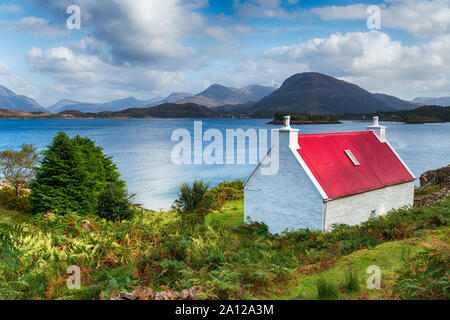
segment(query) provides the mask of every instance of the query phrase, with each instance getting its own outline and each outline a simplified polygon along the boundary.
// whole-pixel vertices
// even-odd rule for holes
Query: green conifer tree
[[[124,197],[126,197],[125,183],[120,179],[120,175],[111,157],[105,155],[102,148],[95,145],[93,141],[88,138],[77,136],[70,138],[63,132],[59,132],[54,138],[52,143],[43,154],[41,162],[35,178],[30,185],[31,191],[30,198],[33,214],[54,211],[60,214],[75,212],[82,214],[95,213],[98,206],[98,197],[105,187],[113,185],[123,190]]]

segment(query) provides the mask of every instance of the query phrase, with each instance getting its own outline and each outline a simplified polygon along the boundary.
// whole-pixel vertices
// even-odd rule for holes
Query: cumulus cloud
[[[67,6],[75,4],[79,6],[81,10],[82,30],[91,32],[93,38],[107,45],[111,56],[115,63],[130,64],[140,64],[138,63],[165,65],[170,69],[177,65],[183,65],[191,59],[197,51],[183,43],[183,39],[188,35],[202,31],[205,24],[204,18],[194,10],[206,4],[204,1],[190,1],[168,0],[163,1],[151,0],[112,0],[107,3],[102,1],[80,0],[44,0],[36,2],[57,18],[66,19],[65,11]]]
[[[69,88],[77,89],[82,89],[94,86],[116,90],[121,90],[138,91],[142,90],[149,91],[157,90],[166,86],[177,85],[184,80],[184,72],[180,71],[169,71],[152,69],[145,66],[123,66],[110,64],[102,60],[99,56],[93,55],[88,55],[77,53],[66,47],[60,47],[54,48],[44,51],[39,48],[34,47],[29,51],[27,56],[33,67],[33,70],[47,74]]]
[[[19,20],[15,21],[5,21],[7,20],[0,21],[0,29],[7,30],[16,30],[39,36],[63,36],[68,34],[68,30],[64,26],[58,25],[52,25],[48,20],[40,18],[34,17],[24,17]]]
[[[385,26],[391,28],[405,30],[419,37],[450,34],[450,0],[434,0],[430,1],[424,0],[386,0],[387,4],[380,5],[381,13],[381,27]],[[346,6],[330,6],[319,8],[314,8],[310,11],[325,20],[338,20],[361,19],[367,19],[368,15],[367,10],[368,4],[355,4]]]
[[[276,47],[266,51],[262,54],[250,57],[247,61],[236,68],[233,77],[243,81],[247,78],[252,80],[259,77],[277,82],[296,72],[309,71],[321,72],[353,82],[368,90],[399,95],[404,98],[411,98],[421,95],[442,95],[449,94],[450,80],[450,57],[447,53],[450,49],[450,35],[440,36],[428,42],[412,46],[405,46],[400,42],[392,40],[386,33],[375,31],[363,33],[359,32],[342,34],[336,33],[327,38],[317,38],[294,45]]]

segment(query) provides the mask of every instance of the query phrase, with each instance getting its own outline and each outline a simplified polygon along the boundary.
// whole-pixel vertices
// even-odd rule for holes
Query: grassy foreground
[[[393,289],[397,275],[397,271],[402,268],[407,258],[423,251],[424,246],[429,245],[434,239],[447,240],[450,233],[450,228],[446,225],[434,230],[428,230],[418,237],[403,240],[387,242],[379,245],[371,250],[367,249],[358,250],[347,256],[342,257],[329,270],[316,274],[306,274],[307,270],[300,271],[293,286],[287,293],[280,296],[273,296],[272,299],[281,299],[286,300],[297,299],[302,300],[318,299],[318,292],[316,283],[319,278],[324,278],[337,285],[345,280],[344,275],[352,270],[356,270],[358,276],[359,290],[352,292],[340,292],[336,298],[339,299],[397,299],[402,297],[393,293]],[[381,289],[367,290],[367,280],[369,276],[366,272],[368,267],[372,265],[376,265],[380,267],[381,273]]]
[[[299,270],[290,285],[270,296],[269,299],[292,300],[312,300],[318,298],[317,282],[319,278],[324,278],[331,282],[338,284],[344,280],[344,275],[352,270],[357,270],[359,285],[359,290],[352,292],[340,292],[336,298],[341,299],[397,299],[401,296],[393,294],[393,289],[398,270],[404,265],[406,259],[423,251],[424,246],[428,245],[434,240],[439,239],[446,242],[450,235],[450,226],[442,226],[435,229],[424,230],[409,239],[387,242],[379,245],[372,249],[361,249],[339,259],[335,263],[329,270],[317,273],[309,274],[313,266],[308,266]],[[244,203],[240,200],[226,202],[221,210],[216,210],[207,217],[207,223],[212,224],[216,223],[231,226],[237,226],[241,224],[244,218]],[[372,265],[380,266],[382,280],[381,289],[367,290],[367,268]]]
[[[252,224],[243,225],[243,200],[227,201],[222,208],[206,216],[206,226],[184,227],[176,211],[162,212],[146,211],[142,222],[138,216],[129,221],[111,222],[92,216],[69,214],[62,216],[27,216],[11,210],[0,209],[0,299],[107,299],[121,291],[131,291],[137,288],[151,288],[155,291],[168,290],[180,290],[194,286],[201,287],[198,299],[309,299],[326,298],[318,293],[320,280],[332,289],[330,298],[337,299],[403,298],[393,290],[398,270],[406,264],[409,256],[413,256],[437,238],[447,243],[449,236],[450,196],[430,206],[396,210],[382,217],[370,220],[360,226],[339,226],[332,232],[300,230],[279,235],[270,235],[264,225]],[[382,273],[382,286],[380,290],[367,290],[365,284],[367,279],[366,268],[370,265],[379,265]],[[69,290],[66,285],[67,267],[75,264],[81,268],[81,290]],[[357,274],[350,291],[340,285],[351,272]],[[83,228],[85,219],[90,221],[90,228]],[[448,262],[448,242],[446,258]]]

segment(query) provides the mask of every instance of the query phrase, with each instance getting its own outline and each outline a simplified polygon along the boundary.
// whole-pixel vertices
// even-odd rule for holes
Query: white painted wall
[[[323,219],[323,199],[302,167],[289,147],[288,143],[284,143],[283,135],[280,131],[279,169],[277,174],[273,175],[261,175],[261,166],[257,169],[247,182],[244,188],[244,210],[245,218],[250,217],[253,221],[260,222],[267,224],[271,233],[280,233],[285,230],[304,228],[322,229]]]
[[[413,205],[414,195],[414,181],[409,182],[374,190],[346,197],[330,200],[325,204],[326,208],[325,219],[325,229],[331,229],[332,225],[336,223],[341,223],[351,225],[355,225],[367,220],[371,217],[371,211],[376,210],[377,216],[387,213],[390,210],[400,208],[406,205]]]

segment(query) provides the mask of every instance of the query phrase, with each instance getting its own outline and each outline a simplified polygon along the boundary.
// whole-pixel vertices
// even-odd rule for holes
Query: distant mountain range
[[[7,88],[0,86],[0,109],[8,109],[16,111],[43,112],[53,112],[57,113],[70,110],[74,110],[85,113],[115,112],[132,108],[147,108],[169,104],[185,104],[202,106],[210,108],[219,113],[247,114],[258,115],[262,117],[271,116],[275,113],[285,111],[312,114],[322,114],[369,113],[380,111],[410,110],[425,104],[450,105],[450,98],[416,98],[413,102],[405,101],[393,96],[379,93],[371,93],[354,84],[319,73],[309,72],[294,75],[285,80],[281,87],[258,85],[254,84],[241,88],[228,87],[218,84],[213,84],[203,91],[195,95],[183,92],[175,92],[164,98],[159,97],[149,100],[140,100],[133,97],[102,103],[93,103],[64,99],[51,106],[44,108],[31,98],[17,95]],[[445,99],[449,99],[448,104]]]
[[[441,97],[437,98],[429,97],[418,97],[413,99],[413,102],[419,103],[427,105],[433,105],[446,106],[450,106],[450,97]]]
[[[28,97],[21,95],[16,94],[12,91],[5,87],[0,85],[0,109],[21,110],[21,111],[34,112],[45,111],[47,110],[34,100]]]
[[[218,106],[228,104],[232,105],[244,103],[251,101],[258,101],[278,88],[273,86],[250,85],[240,89],[230,87],[226,87],[218,84],[213,84],[205,90],[196,95],[190,93],[180,92],[176,92],[171,94],[165,98],[158,98],[150,100],[139,100],[133,97],[129,97],[125,99],[116,100],[104,103],[89,103],[64,99],[49,107],[47,109],[53,112],[60,112],[68,110],[74,110],[86,112],[118,111],[129,108],[145,108],[170,103],[192,103],[208,107]]]
[[[164,98],[156,98],[149,100],[139,100],[133,97],[130,97],[123,99],[116,100],[104,103],[90,103],[70,100],[64,99],[49,107],[47,109],[53,112],[60,112],[70,110],[75,110],[83,112],[89,112],[118,111],[128,108],[142,108],[159,105],[166,103],[173,103],[192,95],[191,93],[175,92]]]
[[[177,103],[193,103],[209,107],[215,107],[225,105],[229,105],[244,104],[250,101],[258,101],[271,93],[277,89],[277,87],[273,86],[250,85],[239,89],[231,87],[226,87],[219,84],[213,84],[203,91],[196,95],[181,100]]]
[[[424,104],[408,101],[406,101],[398,98],[394,96],[387,95],[387,94],[376,93],[372,95],[378,99],[384,102],[389,106],[396,110],[409,110],[414,109],[423,105]]]
[[[280,88],[253,105],[248,111],[255,112],[263,110],[282,111],[317,114],[369,113],[379,111],[391,111],[403,109],[413,109],[419,106],[413,103],[401,100],[395,97],[382,94],[373,94],[365,90],[354,84],[347,82],[319,73],[308,72],[296,74],[286,79]]]

